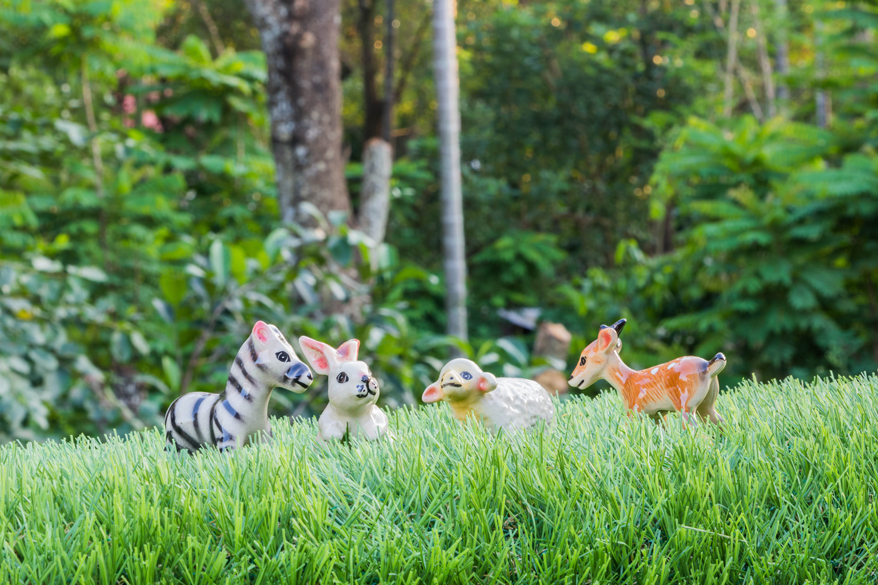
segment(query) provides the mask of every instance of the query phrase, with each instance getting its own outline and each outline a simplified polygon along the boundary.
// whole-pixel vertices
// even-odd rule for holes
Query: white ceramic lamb
[[[439,380],[428,387],[423,394],[423,400],[426,404],[443,400],[448,403],[454,416],[461,421],[472,415],[481,420],[486,427],[494,433],[502,429],[508,432],[544,424],[550,427],[555,415],[555,407],[547,391],[535,381],[518,378],[497,378],[490,373],[482,371],[478,365],[468,359],[458,358],[447,363],[440,372]]]
[[[367,364],[357,360],[359,341],[355,339],[349,340],[336,349],[327,344],[302,336],[299,341],[304,354],[316,373],[329,376],[328,389],[329,403],[320,417],[318,423],[318,438],[324,441],[341,440],[348,431],[350,437],[363,437],[369,440],[377,440],[387,432],[388,419],[376,404],[379,394],[379,387]]]

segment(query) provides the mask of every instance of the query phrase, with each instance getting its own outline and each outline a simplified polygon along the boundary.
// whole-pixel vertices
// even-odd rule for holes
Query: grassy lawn
[[[617,395],[563,402],[555,430],[521,437],[492,437],[477,427],[459,425],[444,406],[396,413],[392,418],[393,442],[322,448],[315,443],[316,424],[275,422],[275,442],[224,456],[212,451],[192,457],[164,451],[162,434],[156,430],[120,439],[6,446],[0,449],[0,583],[394,583],[518,582],[623,583],[878,583],[878,377],[743,385],[720,397],[717,408],[728,421],[722,433],[704,425],[684,430],[675,416],[664,431],[646,420],[626,420]]]

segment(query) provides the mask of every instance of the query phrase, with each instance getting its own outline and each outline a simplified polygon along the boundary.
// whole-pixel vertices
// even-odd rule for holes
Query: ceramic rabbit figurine
[[[461,421],[472,415],[481,420],[486,427],[494,433],[502,429],[509,432],[542,424],[551,425],[555,414],[555,407],[547,391],[535,381],[518,378],[497,378],[490,373],[482,371],[478,365],[468,359],[458,358],[447,363],[441,370],[439,379],[425,390],[422,397],[425,404],[443,400],[448,403],[454,416]]]
[[[715,403],[719,390],[718,375],[726,364],[726,357],[720,352],[710,361],[688,355],[645,370],[635,371],[624,364],[619,355],[621,348],[620,334],[626,322],[624,318],[610,327],[602,325],[597,338],[582,351],[579,362],[572,374],[569,383],[580,389],[587,388],[600,378],[607,381],[620,393],[626,408],[657,418],[670,411],[680,411],[685,422],[689,422],[692,411],[716,424],[724,419],[716,412]]]
[[[348,430],[351,437],[364,437],[369,440],[377,440],[388,431],[388,419],[376,404],[379,394],[379,387],[367,364],[361,361],[357,361],[359,341],[355,339],[349,340],[336,349],[324,343],[302,336],[299,340],[305,357],[317,373],[327,375],[329,379],[329,403],[320,417],[318,423],[318,439],[325,441],[341,440]]]
[[[249,444],[259,431],[271,436],[271,428],[267,412],[268,404],[273,388],[278,386],[301,394],[313,381],[311,371],[297,356],[294,350],[277,327],[258,321],[254,326],[251,334],[238,352],[231,367],[225,391],[219,394],[200,392],[188,393],[173,401],[165,416],[166,441],[181,450],[195,451],[206,446],[214,446],[222,450],[229,450]]]

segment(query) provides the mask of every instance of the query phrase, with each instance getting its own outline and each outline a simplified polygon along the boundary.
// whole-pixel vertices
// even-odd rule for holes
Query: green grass
[[[627,420],[615,394],[563,403],[555,430],[521,437],[492,437],[478,427],[459,425],[444,406],[393,414],[394,441],[323,448],[314,443],[315,424],[275,422],[275,442],[226,455],[208,451],[193,457],[166,452],[158,430],[103,442],[85,438],[66,443],[8,445],[0,449],[0,529],[3,543],[0,583],[311,583],[354,582],[488,583],[545,582],[598,583],[878,583],[878,422],[878,378],[862,378],[742,386],[720,396],[719,409],[728,420],[724,432],[704,425],[684,430],[674,416],[664,430],[643,419]]]

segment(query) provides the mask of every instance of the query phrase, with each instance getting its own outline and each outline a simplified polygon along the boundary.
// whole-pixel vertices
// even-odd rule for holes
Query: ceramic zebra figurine
[[[300,394],[314,381],[311,371],[297,356],[294,350],[276,326],[257,321],[251,334],[238,352],[231,367],[225,391],[219,394],[196,392],[185,394],[173,402],[167,411],[165,419],[166,441],[179,450],[195,451],[204,447],[214,446],[223,451],[247,445],[259,431],[271,437],[271,427],[267,412],[271,392],[276,385]]]

